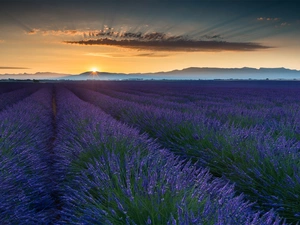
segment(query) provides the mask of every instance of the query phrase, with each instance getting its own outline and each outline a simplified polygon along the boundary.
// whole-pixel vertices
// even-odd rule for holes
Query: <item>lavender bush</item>
[[[268,210],[272,208],[290,221],[296,222],[300,219],[299,196],[300,189],[299,182],[300,172],[298,168],[300,143],[297,138],[299,126],[299,114],[292,107],[285,111],[283,120],[278,113],[278,107],[274,106],[264,112],[255,112],[255,119],[261,118],[262,123],[255,124],[253,120],[248,121],[251,126],[239,126],[239,123],[222,122],[219,117],[213,118],[202,113],[185,113],[153,106],[155,101],[149,106],[122,100],[79,88],[73,91],[83,99],[92,102],[116,118],[122,121],[137,127],[159,141],[163,146],[188,159],[199,161],[201,166],[208,166],[213,174],[217,176],[224,176],[234,182],[238,190],[246,194],[247,198],[253,201],[257,201],[259,209]],[[222,107],[216,113],[216,115],[222,114]],[[287,105],[293,105],[293,101],[289,100]],[[239,113],[239,107],[234,113]],[[283,100],[277,100],[278,104]]]
[[[155,143],[144,135],[140,135],[138,131],[114,120],[114,119],[92,105],[82,101],[66,90],[60,89],[57,95],[58,112],[57,116],[58,126],[58,135],[56,141],[57,167],[64,168],[60,171],[64,204],[61,217],[63,224],[195,224],[282,224],[283,222],[271,211],[264,214],[253,211],[249,202],[245,202],[242,195],[237,196],[232,185],[222,179],[212,178],[207,170],[198,168],[190,162],[185,162],[167,150],[159,149]]]

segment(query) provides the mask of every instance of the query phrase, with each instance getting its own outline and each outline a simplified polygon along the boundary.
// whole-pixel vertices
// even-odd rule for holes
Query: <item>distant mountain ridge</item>
[[[33,74],[29,73],[25,73],[11,74],[0,74],[0,80],[3,79],[18,79],[22,80],[31,79],[60,79],[61,77],[70,76],[70,74],[61,73],[47,72],[37,72]]]
[[[0,79],[37,79],[70,80],[129,80],[156,79],[154,80],[163,79],[174,79],[178,80],[189,79],[258,79],[295,79],[300,80],[300,70],[287,69],[282,67],[278,68],[260,68],[258,69],[249,67],[237,68],[225,68],[203,67],[190,67],[180,70],[164,71],[160,72],[146,73],[118,73],[93,71],[89,71],[76,75],[63,74],[48,72],[38,72],[34,74],[8,74],[0,75]]]
[[[282,67],[278,68],[259,68],[259,69],[247,67],[239,68],[224,68],[202,67],[191,67],[180,70],[175,70],[163,72],[145,73],[130,73],[128,74],[124,73],[96,72],[89,71],[82,73],[78,75],[66,76],[61,79],[82,80],[113,80],[136,79],[300,79],[300,71],[298,70],[287,69]]]
[[[159,72],[162,73],[202,73],[207,72],[214,73],[233,72],[240,72],[244,73],[253,72],[295,72],[300,72],[300,71],[296,70],[287,69],[282,67],[280,68],[259,68],[259,69],[247,67],[239,68],[224,68],[204,67],[190,67],[180,70],[175,70],[167,72]]]

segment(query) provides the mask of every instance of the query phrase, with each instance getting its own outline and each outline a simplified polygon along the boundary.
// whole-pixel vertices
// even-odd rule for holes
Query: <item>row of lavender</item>
[[[217,176],[224,176],[235,183],[238,190],[246,194],[247,198],[258,203],[259,209],[269,210],[273,208],[282,216],[293,222],[300,221],[300,181],[299,152],[300,146],[299,139],[299,105],[290,99],[298,99],[288,94],[282,97],[288,98],[289,107],[283,108],[269,104],[265,109],[271,108],[265,111],[259,109],[263,123],[245,127],[223,122],[218,119],[219,115],[226,116],[227,111],[223,112],[221,106],[213,118],[204,113],[190,112],[191,107],[187,112],[155,106],[155,100],[149,105],[117,99],[98,93],[89,90],[71,87],[74,92],[81,98],[98,106],[117,119],[134,126],[158,140],[160,144],[187,159],[198,161],[199,165],[209,167],[211,172]],[[275,117],[277,112],[284,111],[286,114],[279,114],[278,118],[268,120],[273,111]],[[231,104],[233,113],[241,109],[235,110],[235,105]],[[248,110],[244,110],[243,116],[247,116]],[[283,102],[284,98],[276,101]]]
[[[279,219],[274,217],[271,211],[263,215],[251,210],[251,205],[243,200],[242,196],[235,196],[233,186],[221,179],[213,179],[205,169],[197,169],[193,164],[181,161],[178,157],[166,150],[158,148],[154,141],[143,135],[137,130],[118,122],[98,108],[77,98],[74,94],[64,89],[60,89],[57,93],[57,135],[55,151],[57,159],[58,176],[60,180],[63,205],[61,216],[61,223],[68,224],[180,224],[280,224]]]
[[[2,91],[4,92],[3,94],[0,88],[0,92],[0,101],[0,111],[13,104],[23,99],[31,94],[38,89],[36,85],[29,85],[23,88],[18,89],[19,86],[17,85],[10,84],[6,89],[4,88],[2,89],[7,91],[9,92]]]
[[[98,84],[87,88],[102,92],[106,95],[128,101],[149,105],[153,105],[160,108],[166,108],[178,111],[194,113],[199,114],[203,114],[207,117],[214,118],[222,123],[233,124],[240,127],[250,127],[257,124],[265,129],[272,130],[274,135],[279,134],[286,136],[288,138],[295,138],[300,140],[300,132],[298,124],[300,123],[300,107],[298,103],[300,100],[300,93],[299,88],[288,88],[285,86],[278,88],[265,87],[261,88],[223,87],[187,86],[173,86],[169,84],[167,91],[165,85],[162,90],[156,88],[155,93],[148,93],[136,92],[134,86],[123,85],[108,85],[110,84],[100,85]],[[131,95],[127,92],[136,93]],[[146,84],[144,89],[148,90]],[[167,93],[163,96],[164,91]]]
[[[246,128],[255,126],[259,129],[270,131],[275,138],[282,136],[288,139],[295,139],[300,141],[300,106],[298,103],[300,100],[300,93],[299,89],[277,89],[271,88],[267,89],[255,88],[220,88],[202,88],[196,95],[187,95],[194,99],[193,103],[189,101],[186,103],[173,101],[175,96],[179,94],[175,92],[173,96],[165,98],[159,98],[156,96],[145,96],[140,93],[136,95],[121,92],[117,92],[113,90],[98,89],[100,92],[115,98],[138,103],[145,105],[151,105],[164,109],[168,108],[176,111],[187,112],[199,115],[201,114],[207,117],[217,120],[222,124],[234,125],[236,127]],[[180,93],[184,97],[185,91],[180,89]],[[127,92],[127,89],[122,90]],[[191,92],[190,89],[187,93]]]
[[[30,96],[10,107],[0,113],[0,194],[0,224],[50,224],[55,213],[54,201],[52,195],[54,188],[52,180],[53,176],[51,172],[51,156],[49,152],[50,146],[49,147],[50,139],[53,133],[52,126],[52,112],[51,101],[52,93],[50,88],[42,88]],[[26,94],[21,90],[20,94]],[[17,96],[20,98],[24,96]]]

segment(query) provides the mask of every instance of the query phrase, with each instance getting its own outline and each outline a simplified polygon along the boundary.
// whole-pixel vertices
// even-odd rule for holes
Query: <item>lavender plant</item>
[[[74,95],[66,90],[60,89],[57,95],[58,112],[57,116],[58,126],[58,137],[56,141],[57,167],[64,168],[60,171],[64,203],[61,223],[66,224],[198,224],[282,224],[283,222],[271,211],[264,214],[253,211],[249,202],[245,202],[242,195],[237,196],[234,191],[234,187],[222,179],[212,178],[207,170],[198,168],[190,162],[183,161],[178,157],[166,150],[159,149],[155,143],[144,135],[140,135],[139,131],[116,121],[99,109],[87,103],[80,100]]]
[[[238,190],[246,194],[248,199],[252,201],[257,201],[259,208],[265,210],[269,210],[273,208],[280,214],[292,222],[296,222],[300,220],[299,187],[299,141],[283,132],[278,134],[276,129],[272,126],[266,126],[263,124],[253,125],[249,127],[239,127],[235,124],[227,123],[223,123],[217,119],[202,114],[184,113],[173,110],[159,108],[116,99],[94,92],[82,89],[73,89],[78,96],[99,106],[108,113],[122,121],[134,125],[154,138],[157,138],[163,146],[188,159],[199,161],[202,166],[208,166],[213,174],[217,176],[224,176],[234,182]],[[297,113],[292,111],[286,115],[293,115],[294,120],[293,124],[298,123],[296,117]],[[262,115],[263,120],[269,116],[274,117],[276,113]],[[291,133],[296,135],[297,130],[290,130]],[[287,123],[273,121],[277,124],[287,124]]]

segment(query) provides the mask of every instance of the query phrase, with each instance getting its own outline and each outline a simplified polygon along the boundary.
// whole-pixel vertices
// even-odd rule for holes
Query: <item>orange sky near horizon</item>
[[[246,52],[186,52],[164,53],[158,53],[162,55],[137,56],[141,51],[124,49],[116,47],[88,46],[68,45],[55,42],[37,47],[28,48],[30,45],[30,39],[26,48],[16,47],[16,43],[6,43],[1,49],[0,61],[9,67],[23,67],[29,69],[4,69],[0,70],[0,74],[9,73],[19,73],[52,72],[72,74],[78,74],[83,72],[92,70],[92,68],[98,68],[98,71],[126,73],[137,73],[165,71],[190,67],[209,67],[232,68],[251,67],[255,68],[266,67],[283,67],[300,70],[300,58],[298,53],[300,49],[290,48],[281,49],[281,48],[268,49],[258,52],[254,51]],[[144,54],[150,54],[146,51],[143,51]]]

